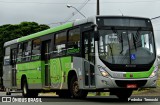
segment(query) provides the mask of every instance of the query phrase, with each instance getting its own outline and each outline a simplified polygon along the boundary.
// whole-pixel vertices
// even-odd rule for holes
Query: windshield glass
[[[146,64],[150,63],[154,60],[155,56],[154,42],[153,35],[152,31],[133,30],[110,30],[102,29],[100,30],[99,31],[99,55],[101,59],[109,63],[114,64]]]

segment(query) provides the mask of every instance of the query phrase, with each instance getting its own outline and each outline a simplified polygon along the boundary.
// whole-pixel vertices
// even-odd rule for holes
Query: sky
[[[82,13],[87,17],[96,15],[96,1],[98,0],[0,0],[0,25],[9,24],[19,24],[20,22],[27,21],[32,21],[36,22],[40,24],[46,24],[52,27],[56,26],[60,24],[59,22],[63,22],[70,21],[77,19],[83,19],[84,17],[78,13],[77,13],[75,9],[71,8],[67,8],[66,4],[69,4],[77,8]],[[160,7],[160,0],[100,0],[100,14],[103,15],[117,15],[136,16],[152,18],[155,17],[160,16],[160,11],[159,13]],[[157,48],[157,54],[159,54],[160,55],[160,18],[152,20],[152,24],[153,24]]]

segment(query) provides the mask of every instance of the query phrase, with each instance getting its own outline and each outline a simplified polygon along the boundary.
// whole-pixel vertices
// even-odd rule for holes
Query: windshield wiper
[[[136,36],[135,40],[137,40],[140,34],[139,30],[140,31],[141,31],[141,27],[139,27],[136,32]]]
[[[139,30],[140,31],[141,31],[141,27],[139,27],[136,32],[136,37],[132,32],[134,46],[135,48],[136,51],[137,49],[136,43],[140,34]]]
[[[115,61],[113,55],[113,53],[112,48],[110,44],[107,44],[109,47],[111,51],[112,58],[112,62],[114,65]]]
[[[134,46],[136,51],[137,51],[137,49],[136,42],[137,42],[133,33],[132,33]]]
[[[123,41],[122,32],[120,35],[121,38],[120,39],[122,49],[120,53],[121,55],[123,51]]]

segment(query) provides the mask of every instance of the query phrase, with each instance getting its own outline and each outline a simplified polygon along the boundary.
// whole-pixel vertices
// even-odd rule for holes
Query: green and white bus
[[[131,96],[133,90],[140,88],[155,88],[158,75],[158,68],[154,35],[152,26],[150,18],[124,16],[94,16],[82,20],[78,20],[53,28],[6,42],[4,45],[5,51],[3,71],[3,82],[6,89],[6,93],[9,94],[14,90],[21,91],[24,97],[37,97],[39,92],[52,91],[57,93],[61,97],[85,98],[89,92],[100,92],[107,91],[111,93],[109,94],[115,95],[119,98],[127,98]]]

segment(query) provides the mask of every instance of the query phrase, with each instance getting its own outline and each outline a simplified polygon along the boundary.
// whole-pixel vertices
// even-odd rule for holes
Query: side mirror
[[[99,35],[98,31],[95,31],[94,34],[95,41],[99,41]]]

